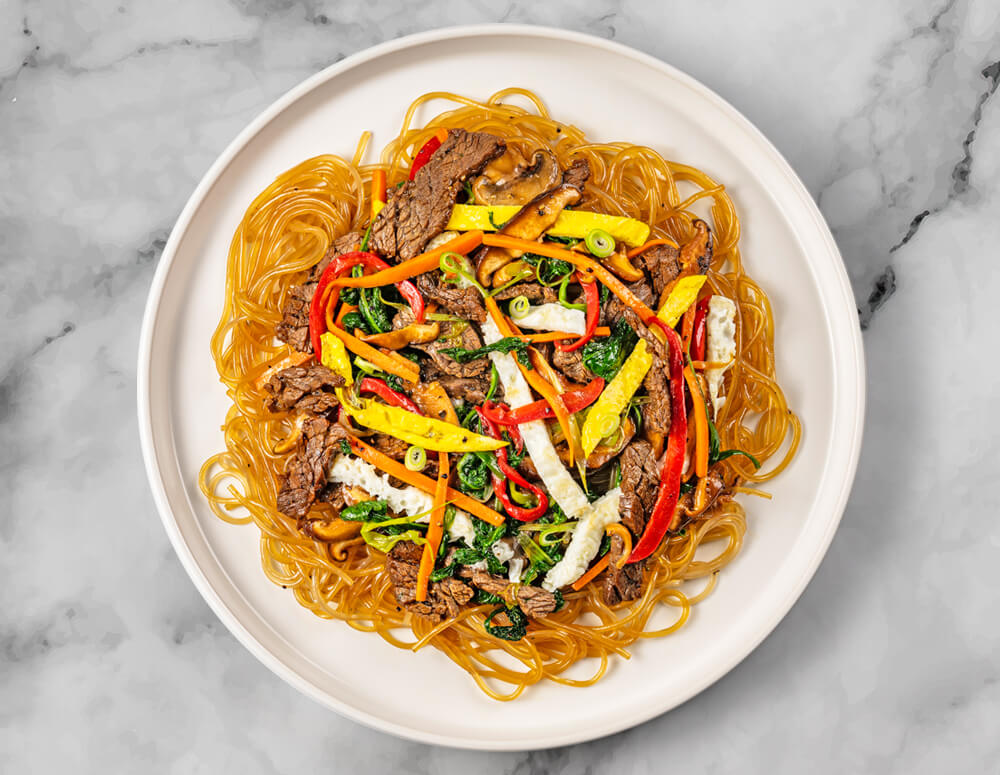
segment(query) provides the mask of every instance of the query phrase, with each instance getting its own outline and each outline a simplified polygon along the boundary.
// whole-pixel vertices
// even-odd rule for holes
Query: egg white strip
[[[718,414],[725,401],[725,397],[718,395],[722,385],[723,375],[736,354],[735,327],[736,304],[728,298],[717,294],[710,297],[706,319],[706,362],[727,363],[725,367],[705,369],[705,377],[708,385],[709,395],[714,415]]]
[[[546,575],[542,583],[544,589],[552,591],[571,584],[578,580],[587,570],[600,548],[606,529],[610,524],[620,521],[619,505],[621,492],[620,488],[615,488],[596,501],[576,526],[564,556]]]
[[[584,311],[566,308],[556,303],[546,303],[540,305],[530,306],[525,314],[516,318],[516,322],[519,327],[545,331],[562,331],[582,336],[585,331],[586,321]]]

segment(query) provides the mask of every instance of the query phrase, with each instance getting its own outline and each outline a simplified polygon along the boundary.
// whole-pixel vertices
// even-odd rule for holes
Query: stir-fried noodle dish
[[[775,378],[774,322],[768,297],[746,272],[739,249],[740,221],[724,186],[699,170],[627,141],[597,142],[548,113],[536,94],[512,87],[481,101],[446,93],[427,93],[408,107],[400,134],[385,146],[377,163],[362,164],[370,136],[364,132],[353,157],[318,155],[284,172],[251,203],[231,242],[221,321],[211,341],[213,357],[232,403],[223,425],[225,449],[204,462],[200,486],[220,519],[259,528],[264,573],[317,616],[343,621],[403,649],[437,648],[466,671],[489,697],[509,701],[542,679],[573,686],[593,685],[638,639],[664,636],[684,626],[694,605],[712,592],[722,568],[739,553],[749,523],[743,502],[790,463],[801,429]],[[444,100],[450,108],[418,127],[414,117]]]

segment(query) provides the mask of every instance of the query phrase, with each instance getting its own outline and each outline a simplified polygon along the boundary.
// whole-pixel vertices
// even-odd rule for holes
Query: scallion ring
[[[528,299],[525,295],[520,295],[511,300],[509,307],[509,313],[511,317],[516,320],[523,318],[530,310],[530,303]]]
[[[408,448],[404,459],[405,467],[409,470],[417,472],[421,471],[427,466],[427,455],[425,449],[419,446],[413,445]]]
[[[585,236],[585,244],[589,252],[593,255],[599,258],[609,257],[614,251],[616,244],[614,238],[606,231],[602,229],[593,229]]]
[[[611,415],[601,419],[598,429],[602,439],[605,439],[610,436],[618,430],[620,426],[620,416],[616,415]]]
[[[566,276],[562,281],[559,288],[558,298],[559,302],[564,308],[577,310],[586,311],[586,304],[582,303],[570,303],[566,297],[567,288],[570,281],[570,276]]]

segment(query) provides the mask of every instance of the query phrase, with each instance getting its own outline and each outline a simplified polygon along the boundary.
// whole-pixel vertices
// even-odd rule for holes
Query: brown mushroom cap
[[[540,194],[559,184],[562,173],[555,155],[549,150],[539,150],[534,153],[530,163],[520,162],[510,170],[511,157],[523,159],[516,151],[509,151],[498,159],[495,167],[493,162],[472,184],[476,204],[495,205],[522,205],[532,200]]]

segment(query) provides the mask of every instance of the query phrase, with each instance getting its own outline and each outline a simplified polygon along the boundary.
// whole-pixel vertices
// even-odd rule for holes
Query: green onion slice
[[[593,229],[585,236],[585,244],[589,252],[599,258],[609,257],[615,251],[615,239],[606,231],[602,229]]]

